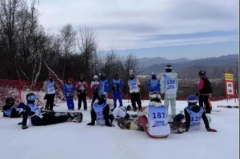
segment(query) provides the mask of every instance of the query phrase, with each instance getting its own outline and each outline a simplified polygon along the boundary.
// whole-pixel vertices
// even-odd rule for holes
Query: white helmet
[[[98,77],[97,75],[94,75],[94,78],[95,80],[99,78]]]

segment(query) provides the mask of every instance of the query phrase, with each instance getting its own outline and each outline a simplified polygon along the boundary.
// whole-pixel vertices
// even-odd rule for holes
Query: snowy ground
[[[112,128],[97,126],[91,127],[86,125],[90,120],[90,116],[89,111],[83,111],[84,118],[82,123],[70,123],[70,122],[48,126],[37,127],[29,126],[29,129],[23,130],[16,124],[22,120],[18,119],[3,118],[1,113],[0,122],[0,159],[86,159],[177,159],[238,159],[239,153],[239,109],[216,108],[216,106],[220,104],[238,105],[238,100],[236,104],[234,100],[229,102],[225,101],[212,102],[213,108],[222,110],[219,112],[214,112],[210,115],[212,119],[211,128],[217,129],[218,133],[211,133],[206,131],[203,123],[201,130],[193,132],[187,132],[183,134],[171,134],[167,139],[151,139],[143,132],[128,130],[122,130],[116,126]],[[186,105],[186,101],[177,101],[177,112],[181,111]],[[55,110],[67,110],[66,104],[62,104],[58,107],[55,107]],[[148,101],[145,101],[143,105],[147,105]],[[128,105],[127,100],[124,105]]]

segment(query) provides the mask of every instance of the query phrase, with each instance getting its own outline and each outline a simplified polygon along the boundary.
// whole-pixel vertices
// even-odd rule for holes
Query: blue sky
[[[40,14],[40,22],[45,28],[49,32],[57,33],[64,25],[71,24],[77,31],[80,26],[86,26],[95,30],[98,41],[98,47],[99,51],[114,50],[120,54],[126,55],[130,53],[134,54],[139,57],[154,57],[158,56],[170,59],[183,58],[193,59],[239,53],[238,37],[239,27],[239,1],[237,0],[172,0],[130,0],[126,1],[120,0],[80,0],[58,0],[57,3],[52,0],[41,0],[37,7]]]

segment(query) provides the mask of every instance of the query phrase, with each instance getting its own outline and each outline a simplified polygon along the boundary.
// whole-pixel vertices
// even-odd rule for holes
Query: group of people
[[[157,77],[156,73],[152,72],[151,77],[148,82],[149,93],[155,91],[161,94],[161,99],[164,100],[164,104],[168,110],[169,106],[171,106],[171,115],[174,116],[176,115],[176,100],[178,88],[178,74],[172,71],[173,69],[171,65],[166,65],[165,72],[162,76],[160,81]],[[100,72],[99,77],[96,74],[90,86],[93,91],[91,107],[92,107],[95,100],[104,92],[109,94],[109,87],[112,87],[113,101],[114,108],[118,107],[117,106],[117,99],[119,102],[119,106],[123,106],[122,95],[123,81],[119,78],[119,74],[115,74],[111,82],[110,86],[105,74]],[[64,86],[63,91],[66,99],[67,105],[69,110],[74,110],[74,101],[73,103],[74,92],[76,91],[78,95],[78,111],[82,108],[82,102],[84,106],[84,110],[87,110],[87,92],[88,84],[83,75],[81,73],[80,80],[76,83],[76,87],[72,84],[73,79],[68,77],[67,82]],[[211,96],[212,90],[211,84],[204,70],[200,70],[198,74],[200,78],[199,87],[198,86],[199,93],[195,94],[199,97],[199,102],[200,106],[205,105],[206,109],[206,113],[211,113],[211,109],[209,105],[208,98]],[[133,74],[135,73],[130,69],[128,82],[129,92],[131,100],[131,104],[133,108],[133,111],[142,110],[142,105],[140,97],[141,84],[138,78]],[[55,90],[54,86],[53,75],[49,73],[49,78],[44,83],[44,87],[46,103],[45,109],[49,110],[53,110],[53,106],[55,94]]]
[[[29,119],[32,125],[37,126],[54,124],[61,123],[69,121],[74,121],[75,117],[69,113],[62,115],[55,116],[55,112],[42,112],[35,103],[36,99],[36,95],[33,93],[28,93],[26,96],[27,103],[20,103],[18,107],[15,106],[15,102],[13,98],[7,98],[5,107],[4,105],[3,113],[5,117],[22,117],[22,122],[18,123],[18,125],[22,125],[22,129],[28,129],[27,120]],[[159,93],[155,91],[149,93],[149,105],[145,107],[138,111],[136,118],[137,118],[137,124],[138,130],[145,131],[148,136],[152,138],[166,138],[170,134],[169,117],[167,109],[161,102],[161,97]],[[96,125],[104,125],[110,127],[114,127],[113,123],[114,119],[118,119],[118,124],[120,128],[127,126],[125,122],[130,118],[130,114],[127,113],[125,107],[117,107],[113,109],[111,107],[107,102],[107,94],[108,93],[104,92],[98,96],[98,97],[90,111],[91,115],[91,121],[86,125],[91,126]],[[184,131],[186,132],[200,129],[200,122],[202,118],[205,125],[206,130],[210,132],[217,132],[216,130],[210,128],[208,119],[203,108],[197,105],[198,99],[195,95],[191,95],[187,97],[188,106],[184,110],[184,114],[178,114],[173,118],[173,122],[179,123],[185,121],[186,127]]]
[[[172,65],[167,65],[165,69],[166,70],[160,81],[154,72],[152,74],[152,78],[148,81],[149,95],[150,101],[148,107],[142,107],[140,96],[140,88],[141,84],[139,81],[134,75],[133,71],[130,71],[128,83],[131,99],[133,111],[137,111],[136,103],[138,104],[137,123],[138,130],[144,130],[149,137],[157,138],[160,137],[167,137],[170,133],[170,128],[168,122],[169,114],[168,112],[169,102],[171,106],[171,116],[174,122],[182,122],[183,118],[185,119],[186,129],[185,131],[192,130],[200,128],[200,119],[203,119],[207,131],[216,132],[216,130],[210,128],[207,117],[206,117],[205,113],[210,113],[211,110],[208,104],[208,99],[212,92],[211,84],[206,75],[206,72],[202,70],[198,73],[200,80],[198,89],[200,94],[190,95],[187,99],[188,105],[184,110],[185,117],[181,115],[176,115],[176,102],[178,83],[177,73],[172,72]],[[86,125],[104,125],[112,127],[114,119],[128,119],[130,116],[123,106],[121,97],[122,91],[123,83],[118,74],[115,74],[111,84],[113,95],[113,102],[114,100],[113,108],[109,98],[107,98],[109,90],[108,80],[106,78],[105,74],[99,74],[101,80],[97,80],[99,76],[95,75],[90,87],[93,89],[93,95],[90,112],[91,114],[91,122]],[[32,93],[26,95],[27,104],[22,103],[21,102],[17,108],[14,104],[14,98],[6,98],[6,104],[3,108],[3,115],[6,117],[23,117],[22,122],[18,124],[24,129],[28,128],[27,125],[27,120],[30,116],[31,123],[36,126],[41,125],[46,125],[75,120],[74,117],[69,113],[65,115],[55,116],[55,112],[51,112],[43,114],[42,113],[35,103],[36,95]],[[77,89],[78,97],[78,109],[81,109],[82,100],[84,105],[84,110],[87,110],[86,93],[88,85],[82,74],[75,87],[72,83],[72,79],[68,78],[66,83],[63,89],[67,104],[69,110],[74,110],[74,104],[73,99],[75,88]],[[44,98],[46,101],[45,109],[49,110],[53,110],[54,99],[56,91],[54,85],[53,75],[49,73],[49,78],[44,83],[44,90],[46,94]],[[119,120],[118,124],[120,127],[124,127],[124,120]],[[118,98],[120,104],[118,108],[116,102]],[[205,111],[203,107],[203,103],[206,105]],[[164,105],[161,101],[162,98],[164,101]],[[199,101],[199,107],[197,104]]]

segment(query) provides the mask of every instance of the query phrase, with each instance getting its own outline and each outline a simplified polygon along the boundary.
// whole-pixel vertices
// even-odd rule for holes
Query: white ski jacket
[[[160,81],[161,83],[161,93],[166,95],[164,97],[164,98],[173,99],[171,98],[176,98],[177,96],[177,94],[176,93],[174,94],[165,94],[166,88],[165,84],[165,80],[163,76],[162,77]],[[170,79],[172,80],[176,78],[177,78],[177,76],[178,74],[174,72],[169,72],[162,74],[165,75]],[[176,81],[176,91],[177,93],[178,87],[178,78]]]

